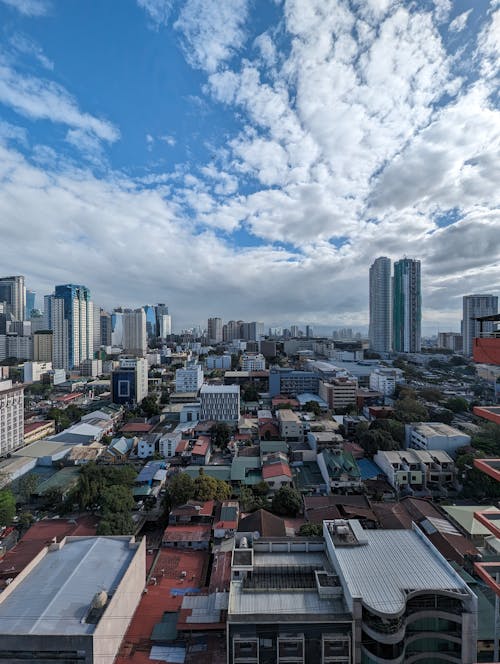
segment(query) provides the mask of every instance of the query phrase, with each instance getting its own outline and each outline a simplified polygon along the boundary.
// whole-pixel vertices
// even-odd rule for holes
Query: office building
[[[26,289],[26,298],[25,317],[24,315],[25,320],[29,320],[31,318],[32,312],[35,308],[35,304],[36,294],[34,291]]]
[[[33,360],[36,362],[52,362],[53,354],[53,334],[52,330],[42,330],[38,331],[35,331],[32,336],[33,344]]]
[[[235,423],[239,421],[240,415],[240,387],[237,385],[211,385],[205,384],[201,386],[200,395],[200,419],[203,421],[222,421]]]
[[[124,342],[124,334],[123,311],[120,309],[115,309],[111,315],[111,345],[114,347],[119,347],[123,348]]]
[[[215,344],[219,343],[223,341],[222,328],[222,319],[218,317],[208,318],[207,331],[208,344]]]
[[[146,314],[143,308],[133,310],[125,310],[123,314],[123,347],[126,352],[133,355],[144,357],[147,350],[147,337]]]
[[[463,353],[463,338],[462,334],[454,332],[439,332],[438,335],[438,348],[444,348],[452,351],[455,353]]]
[[[0,335],[0,360],[3,360],[7,358],[15,358],[19,360],[31,360],[33,355],[33,345],[31,336],[20,336],[14,333],[15,334]]]
[[[455,455],[458,449],[470,445],[471,437],[467,434],[458,429],[443,423],[437,422],[424,422],[409,425],[405,425],[407,446],[415,449],[428,451],[441,450],[446,452],[451,455]]]
[[[8,310],[15,319],[20,321],[25,318],[26,302],[26,295],[25,280],[24,276],[19,275],[0,278],[0,302],[6,302]]]
[[[295,397],[299,394],[308,393],[318,394],[319,384],[319,374],[313,371],[300,371],[287,368],[271,367],[269,375],[269,392],[271,397],[277,396],[281,394],[288,396]]]
[[[385,367],[379,366],[381,367],[376,367],[372,373],[370,373],[369,384],[370,389],[381,393],[385,396],[392,396],[395,392],[397,384],[404,381],[403,371],[401,369]]]
[[[266,362],[264,357],[262,354],[252,353],[245,353],[241,358],[241,367],[242,371],[260,371],[265,370],[266,366]]]
[[[391,286],[391,262],[389,258],[383,257],[378,257],[370,267],[369,276],[369,334],[370,348],[376,352],[385,353],[391,351],[391,311],[392,307]]]
[[[406,258],[397,261],[394,265],[393,294],[393,350],[397,352],[412,353],[420,352],[421,348],[421,278],[420,261]]]
[[[358,382],[355,378],[337,377],[328,381],[320,380],[318,393],[320,397],[328,404],[328,408],[332,410],[344,410],[351,406],[356,405],[357,400]]]
[[[171,318],[168,307],[163,303],[159,303],[155,306],[156,328],[156,336],[160,338],[164,339],[169,336],[172,332],[171,327]]]
[[[111,398],[113,403],[118,404],[136,404],[141,402],[148,394],[148,364],[146,359],[142,358],[122,358],[120,362],[120,367],[111,372]]]
[[[108,537],[70,537],[58,541],[49,542],[0,594],[0,661],[13,664],[23,662],[68,662],[83,664],[110,664],[114,660],[129,624],[142,596],[145,585],[145,538],[138,542],[131,536]]]
[[[32,334],[37,331],[47,329],[45,326],[45,321],[44,317],[40,311],[36,309],[33,309],[29,320],[31,327],[31,332]]]
[[[146,318],[146,330],[147,338],[153,338],[157,336],[157,332],[156,315],[155,307],[151,305],[145,305],[143,308]]]
[[[57,315],[52,311],[54,338],[54,368],[70,368],[79,367],[82,360],[93,358],[93,341],[94,337],[93,316],[93,305],[91,301],[89,289],[81,285],[68,284],[56,286],[54,294],[53,308],[58,307]],[[67,367],[60,363],[60,358],[64,363],[65,351],[56,353],[56,346],[64,345],[65,341],[67,345]],[[64,305],[61,311],[61,301]],[[67,327],[63,324],[67,320]],[[61,315],[63,316],[61,325]]]
[[[112,319],[111,315],[107,312],[101,309],[100,312],[100,335],[101,345],[107,347],[112,346]]]
[[[175,391],[180,393],[191,392],[198,392],[203,383],[204,375],[202,367],[198,364],[192,364],[184,368],[176,370],[175,379]]]
[[[51,362],[30,361],[23,364],[22,370],[23,382],[28,383],[38,382],[42,380],[42,376],[47,373],[53,369]]]
[[[22,446],[24,442],[24,389],[22,385],[13,385],[11,380],[0,381],[0,456],[4,456]]]
[[[463,354],[469,357],[472,356],[473,343],[473,339],[480,336],[480,323],[475,319],[481,317],[494,315],[498,313],[498,297],[490,294],[476,294],[474,295],[468,295],[463,297],[463,318],[462,322],[463,342]],[[483,335],[488,336],[496,329],[494,321],[484,321],[481,323]]]
[[[241,325],[241,339],[248,341],[260,341],[264,336],[264,322],[248,322],[250,323],[243,322]]]

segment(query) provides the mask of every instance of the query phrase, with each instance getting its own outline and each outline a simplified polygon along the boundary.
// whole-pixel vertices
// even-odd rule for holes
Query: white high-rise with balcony
[[[374,262],[370,268],[369,279],[369,331],[370,345],[371,349],[377,352],[389,352],[391,349],[391,305],[392,301],[391,292],[391,262],[389,258],[383,257],[379,257]]]

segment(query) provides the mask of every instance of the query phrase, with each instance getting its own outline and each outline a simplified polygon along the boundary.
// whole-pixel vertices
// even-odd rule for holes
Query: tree
[[[0,492],[0,526],[8,526],[11,524],[14,517],[16,513],[16,508],[15,499],[10,489],[2,489]]]
[[[111,485],[103,490],[101,494],[101,506],[104,513],[110,512],[108,513],[129,512],[134,507],[134,500],[131,491],[127,486],[115,485]]]
[[[269,492],[269,487],[267,483],[266,482],[262,480],[262,481],[256,484],[252,487],[253,493],[257,496],[266,496]]]
[[[376,419],[371,423],[369,427],[371,431],[376,430],[380,430],[388,432],[392,437],[396,441],[402,445],[405,441],[405,427],[403,423],[391,418],[385,419]]]
[[[25,502],[29,502],[32,494],[34,494],[39,484],[39,477],[34,473],[28,473],[20,478],[18,485],[18,489],[19,493]]]
[[[409,398],[404,398],[397,401],[395,405],[395,415],[396,419],[403,423],[420,422],[428,420],[428,412],[426,408],[416,400]]]
[[[135,529],[135,525],[130,514],[125,512],[120,512],[115,514],[108,513],[100,522],[97,528],[97,535],[103,536],[122,535],[130,535],[134,533]]]
[[[436,388],[428,387],[421,390],[420,389],[419,396],[425,400],[430,402],[439,403],[443,398],[442,392]]]
[[[35,520],[35,517],[29,512],[22,512],[19,516],[19,520],[18,525],[21,530],[25,530],[29,528]]]
[[[224,422],[217,422],[211,427],[210,431],[212,443],[222,449],[226,448],[230,440],[231,434],[231,428]]]
[[[242,387],[242,400],[246,402],[253,402],[259,400],[259,394],[257,389],[254,384],[248,383]]]
[[[480,500],[487,498],[500,498],[500,483],[480,471],[474,467],[474,459],[479,458],[484,458],[485,455],[478,451],[470,448],[462,448],[457,451],[456,465],[463,488],[463,493],[464,497]]]
[[[183,472],[180,472],[171,479],[168,488],[168,492],[170,499],[171,505],[183,505],[189,500],[194,498],[195,490],[194,482],[188,474]]]
[[[400,445],[392,436],[389,432],[381,429],[375,429],[373,430],[369,430],[363,434],[360,440],[360,443],[366,453],[371,456],[375,455],[380,450],[386,451],[399,449]]]
[[[152,396],[147,396],[142,400],[141,404],[141,408],[143,412],[148,416],[146,417],[151,417],[159,414],[160,410],[156,397]]]
[[[203,473],[201,473],[194,481],[194,498],[201,501],[214,500],[227,500],[231,494],[231,488],[228,483],[214,478]]]
[[[302,499],[300,494],[296,489],[285,486],[278,490],[273,498],[271,508],[275,514],[286,516],[295,516],[302,510]]]
[[[488,422],[481,427],[480,431],[475,434],[472,439],[472,444],[474,448],[487,455],[496,457],[500,455],[500,425],[490,422]]]
[[[307,402],[306,402],[304,406],[303,407],[303,411],[310,412],[315,413],[313,414],[317,416],[321,415],[321,408],[318,402],[312,400]]]
[[[302,525],[299,530],[299,535],[302,536],[315,537],[323,535],[323,528],[322,524],[307,523]]]
[[[447,408],[455,413],[459,413],[461,412],[468,411],[469,405],[467,400],[461,397],[450,397],[446,402],[445,406]]]

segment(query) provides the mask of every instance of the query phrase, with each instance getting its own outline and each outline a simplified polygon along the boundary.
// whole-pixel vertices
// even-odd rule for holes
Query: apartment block
[[[327,382],[320,379],[319,386],[319,396],[328,404],[328,408],[333,410],[338,409],[343,409],[356,404],[357,397],[358,383],[355,378],[340,377],[334,378]]]
[[[302,442],[304,438],[304,425],[300,418],[296,413],[289,409],[281,409],[277,411],[277,417],[279,428],[281,438],[286,441],[295,442]]]
[[[24,389],[22,385],[13,385],[11,380],[0,381],[0,456],[4,456],[24,445]]]
[[[200,402],[201,406],[200,413],[200,419],[203,420],[223,421],[235,423],[239,421],[240,413],[240,389],[238,385],[211,385],[205,384],[201,387],[200,394]]]

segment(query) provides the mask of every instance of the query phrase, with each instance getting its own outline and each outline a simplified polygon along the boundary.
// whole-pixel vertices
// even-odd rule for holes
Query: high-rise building
[[[239,385],[213,385],[203,384],[200,391],[200,419],[206,421],[215,421],[238,422],[240,415],[240,389]]]
[[[117,309],[112,312],[111,318],[111,345],[114,347],[123,347],[124,343],[124,332],[123,317],[124,315],[122,309]]]
[[[101,309],[100,312],[100,329],[101,345],[107,346],[111,346],[112,340],[112,322],[111,315],[107,312]]]
[[[120,363],[120,368],[111,372],[111,394],[112,402],[118,404],[128,404],[139,403],[148,395],[148,364],[146,359],[142,358],[123,358]]]
[[[0,456],[3,456],[22,446],[24,442],[24,388],[19,385],[13,385],[11,380],[0,381]]]
[[[146,317],[146,328],[147,338],[152,338],[157,336],[157,323],[156,312],[155,308],[151,305],[146,305],[143,307]]]
[[[80,285],[66,284],[56,286],[54,296],[54,303],[58,300],[63,302],[63,319],[67,321],[68,368],[79,367],[82,361],[93,357],[93,341],[94,337],[93,320],[93,305],[90,298],[90,291],[87,287]],[[56,344],[57,331],[54,326],[54,343]],[[57,368],[67,368],[64,366],[59,366],[53,365]],[[57,355],[54,351],[54,363]]]
[[[241,328],[243,321],[236,321],[232,320],[223,326],[223,341],[227,342],[242,338]]]
[[[123,347],[126,352],[137,356],[144,357],[147,350],[147,341],[146,314],[143,308],[133,310],[126,310],[123,314]]]
[[[378,257],[370,267],[369,276],[369,337],[371,349],[377,352],[389,352],[391,349],[391,262],[389,258],[385,257]]]
[[[168,328],[168,321],[163,321],[163,316],[169,316],[169,310],[167,305],[163,303],[159,303],[155,306],[156,328],[155,336],[163,338],[168,335],[162,335],[162,332],[165,332]],[[171,330],[167,333],[171,335]]]
[[[32,311],[35,309],[35,304],[36,294],[34,291],[26,289],[26,298],[25,317],[26,321],[30,319]]]
[[[65,316],[64,300],[60,298],[50,297],[46,296],[46,306],[49,301],[48,308],[50,312],[50,326],[51,324],[53,346],[52,357],[53,368],[69,370],[69,346],[68,335],[69,323]]]
[[[212,344],[219,343],[223,341],[222,328],[222,319],[218,317],[208,318],[207,332],[208,342]]]
[[[421,348],[421,278],[420,261],[407,258],[397,261],[394,265],[393,292],[393,350],[397,352],[412,353],[420,352]]]
[[[25,280],[24,276],[19,275],[17,276],[11,276],[0,278],[0,302],[6,302],[9,310],[16,320],[23,320],[25,315],[26,303],[26,295]]]
[[[92,332],[93,342],[93,350],[94,352],[99,350],[102,343],[101,338],[101,323],[100,314],[101,310],[99,306],[93,303],[93,328]]]
[[[264,323],[255,321],[254,322],[242,323],[241,329],[242,331],[242,339],[249,341],[260,341],[264,336]]]
[[[161,338],[161,339],[165,339],[172,334],[172,329],[171,316],[168,314],[161,313],[157,315],[157,336]]]
[[[53,332],[48,330],[42,330],[33,332],[33,360],[37,362],[52,362],[53,354]]]
[[[480,323],[474,319],[479,317],[490,316],[498,313],[498,297],[490,294],[476,294],[463,296],[463,318],[462,322],[463,336],[463,354],[467,356],[472,356],[473,339],[480,336]],[[495,330],[495,324],[493,321],[482,321],[482,331],[483,335],[489,335]]]

